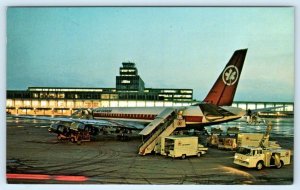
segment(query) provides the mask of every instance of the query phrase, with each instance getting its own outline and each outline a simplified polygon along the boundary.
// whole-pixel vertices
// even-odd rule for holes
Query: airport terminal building
[[[62,87],[30,87],[26,90],[7,90],[6,112],[14,114],[53,115],[70,114],[80,108],[107,107],[150,107],[187,106],[196,102],[193,98],[193,89],[172,89],[150,88],[145,88],[145,84],[141,77],[138,74],[138,70],[135,65],[135,63],[129,62],[123,62],[119,70],[119,76],[116,76],[116,88],[76,88],[70,87],[66,88]]]
[[[116,76],[116,88],[99,88],[47,87],[30,87],[26,90],[7,90],[6,109],[7,113],[16,114],[45,115],[69,115],[81,108],[110,107],[160,107],[183,106],[188,106],[198,102],[193,99],[193,89],[173,89],[151,88],[146,88],[143,80],[138,74],[138,70],[135,65],[135,63],[129,62],[123,62],[119,70],[119,76]],[[235,101],[232,106],[246,109],[257,109],[269,107],[284,106],[275,110],[275,111],[292,113],[294,110],[294,104],[291,102],[257,102]]]

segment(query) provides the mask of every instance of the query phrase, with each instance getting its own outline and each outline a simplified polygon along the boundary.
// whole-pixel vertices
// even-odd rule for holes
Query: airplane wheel
[[[187,158],[186,157],[186,155],[184,154],[180,157],[183,159]]]

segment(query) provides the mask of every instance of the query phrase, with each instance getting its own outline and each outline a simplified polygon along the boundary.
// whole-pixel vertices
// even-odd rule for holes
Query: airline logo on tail
[[[236,83],[239,75],[239,72],[237,67],[233,65],[228,66],[225,70],[224,70],[222,79],[223,79],[224,84],[228,85],[228,86],[232,85]]]
[[[210,91],[204,100],[204,102],[210,103],[219,106],[229,106],[232,104],[233,100],[239,80],[240,76],[243,66],[247,51],[247,49],[242,49],[234,52],[234,53],[227,64]]]

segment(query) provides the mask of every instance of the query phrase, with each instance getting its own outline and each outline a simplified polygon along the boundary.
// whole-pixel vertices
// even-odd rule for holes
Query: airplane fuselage
[[[187,128],[196,128],[225,122],[233,120],[238,119],[244,115],[245,111],[239,108],[226,106],[220,107],[213,105],[204,103],[191,106],[183,107],[174,107],[177,111],[182,110],[182,115],[186,122]],[[93,118],[96,119],[116,120],[136,122],[147,124],[154,120],[166,107],[125,107],[103,108],[93,108]]]

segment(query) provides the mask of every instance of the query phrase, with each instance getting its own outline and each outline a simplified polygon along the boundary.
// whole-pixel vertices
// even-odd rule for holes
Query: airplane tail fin
[[[243,49],[239,50],[236,50],[227,64],[215,83],[204,100],[204,102],[211,103],[220,106],[229,106],[232,104],[233,100],[239,80],[240,76],[243,66],[247,51],[247,49]]]

